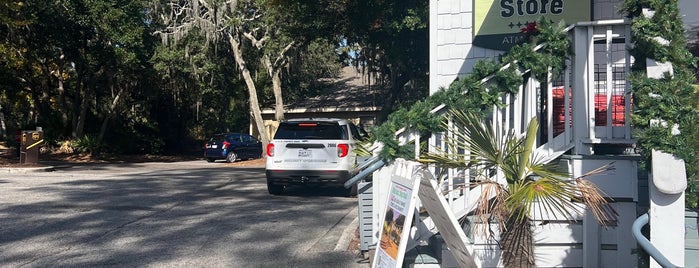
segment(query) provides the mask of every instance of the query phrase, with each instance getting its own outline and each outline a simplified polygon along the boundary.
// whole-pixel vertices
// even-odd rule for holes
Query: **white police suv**
[[[345,182],[353,176],[357,161],[357,157],[354,151],[356,147],[356,141],[362,137],[362,129],[345,119],[329,118],[306,118],[304,119],[292,119],[281,122],[271,142],[266,147],[266,175],[268,192],[275,195],[282,194],[287,186],[293,185],[308,186],[329,186],[342,187]],[[356,195],[356,186],[349,189],[343,188],[348,196]]]

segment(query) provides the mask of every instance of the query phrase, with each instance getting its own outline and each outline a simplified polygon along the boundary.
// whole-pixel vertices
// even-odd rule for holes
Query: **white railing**
[[[551,161],[572,149],[573,154],[594,154],[594,144],[633,144],[630,133],[630,116],[631,99],[626,87],[631,61],[626,50],[630,40],[629,24],[623,20],[612,20],[577,24],[566,29],[574,44],[574,58],[566,63],[565,69],[559,77],[552,77],[549,70],[548,80],[541,82],[533,78],[528,79],[519,89],[517,93],[501,96],[502,106],[495,106],[487,119],[495,133],[504,134],[511,131],[522,136],[531,119],[537,117],[540,122],[536,154],[540,157],[545,157]],[[461,218],[473,209],[474,199],[480,194],[478,188],[461,187],[469,183],[470,170],[455,170],[448,170],[446,178],[440,184],[456,217]],[[378,227],[381,216],[380,209],[386,196],[388,182],[384,180],[395,167],[386,166],[374,172],[373,182],[374,218],[373,226]],[[401,144],[413,143],[415,147],[415,160],[421,155],[419,133],[406,127],[394,133]],[[429,147],[435,150],[439,148],[447,150],[444,138],[454,134],[446,132],[433,133],[429,140]],[[424,228],[415,234],[415,239],[426,239],[435,231],[429,218],[420,223]],[[448,111],[446,105],[440,105],[430,112],[437,114],[444,114]],[[488,83],[490,76],[481,82]],[[501,172],[494,172],[497,177]]]

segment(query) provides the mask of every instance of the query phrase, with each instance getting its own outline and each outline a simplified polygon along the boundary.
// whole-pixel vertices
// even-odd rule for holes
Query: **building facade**
[[[483,26],[483,15],[479,15],[479,8],[486,9],[505,5],[507,10],[515,9],[514,13],[519,14],[516,9],[517,3],[521,3],[522,8],[537,5],[539,13],[531,15],[527,15],[526,9],[518,19],[516,15],[509,18],[515,23],[520,22],[522,26],[513,28],[513,32],[518,32],[525,22],[529,22],[541,16],[542,2],[551,4],[557,1],[549,1],[527,0],[523,1],[511,0],[430,0],[430,95],[443,87],[446,87],[459,76],[469,73],[477,62],[481,60],[496,57],[505,51],[475,45],[474,41]],[[561,0],[563,10],[569,2],[578,2],[590,6],[587,10],[582,11],[583,16],[574,16],[574,18],[589,17],[592,21],[603,20],[620,19],[624,16],[618,12],[623,0]],[[624,50],[623,43],[615,50]],[[581,11],[572,10],[575,15],[580,15]],[[517,40],[502,40],[502,43],[517,41]],[[500,20],[505,18],[495,18],[492,20]],[[554,14],[551,19],[557,19]],[[545,15],[553,13],[549,11]]]

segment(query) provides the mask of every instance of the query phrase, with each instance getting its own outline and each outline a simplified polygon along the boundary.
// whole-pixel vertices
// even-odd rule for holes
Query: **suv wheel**
[[[231,151],[231,152],[228,153],[226,157],[226,161],[229,163],[231,163],[235,162],[238,158],[237,154],[236,153]]]
[[[215,159],[213,158],[206,158],[206,161],[210,163],[215,161]]]
[[[279,195],[283,193],[284,189],[284,186],[282,185],[278,185],[268,182],[267,181],[267,186],[269,194],[275,195]]]

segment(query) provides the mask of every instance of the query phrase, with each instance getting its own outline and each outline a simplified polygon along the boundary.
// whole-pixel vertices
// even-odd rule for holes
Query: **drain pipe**
[[[353,170],[352,174],[359,174],[357,173],[365,169],[371,165],[382,159],[378,156],[373,156],[367,159],[357,167]]]
[[[649,217],[648,213],[644,213],[635,220],[632,225],[632,234],[638,243],[658,264],[664,268],[673,268],[680,267],[673,264],[644,236],[641,232],[642,227],[649,223]]]
[[[363,178],[384,166],[386,163],[384,160],[378,157],[373,157],[368,160],[356,169],[362,171],[344,183],[344,187],[348,189],[358,182]]]

